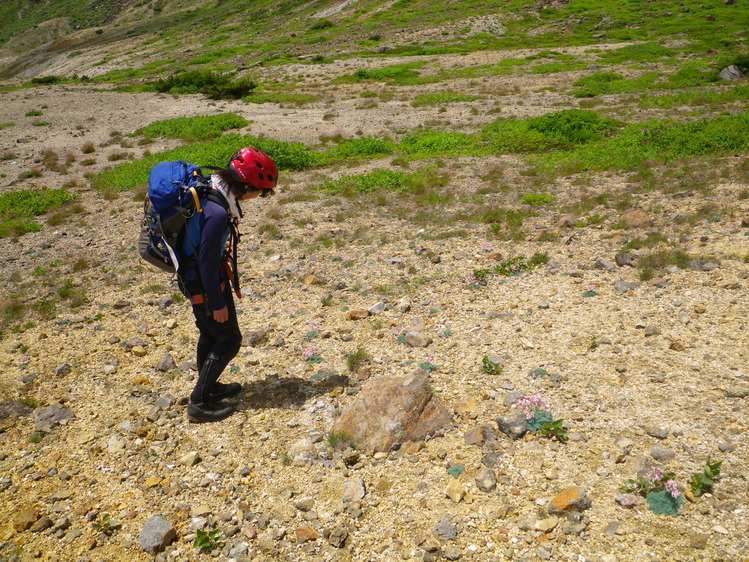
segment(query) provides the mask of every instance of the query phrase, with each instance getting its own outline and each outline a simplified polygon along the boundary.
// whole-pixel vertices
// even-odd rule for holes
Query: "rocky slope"
[[[321,179],[392,165],[389,160],[285,175],[278,198],[247,204],[241,258],[246,296],[239,304],[245,344],[224,379],[243,383],[237,414],[219,424],[189,425],[183,406],[194,381],[193,352],[196,336],[188,305],[174,298],[166,276],[139,264],[134,247],[141,209],[128,192],[111,201],[89,189],[83,174],[109,165],[108,154],[125,151],[135,157],[173,145],[123,146],[112,132],[128,133],[157,119],[232,111],[253,120],[247,132],[314,144],[321,136],[393,134],[439,119],[462,131],[494,119],[492,99],[415,110],[406,101],[417,89],[400,88],[389,102],[364,104],[358,86],[327,88],[322,75],[315,87],[328,101],[285,107],[54,87],[1,93],[0,122],[17,122],[1,137],[3,191],[61,186],[74,179],[83,211],[36,233],[1,240],[3,298],[53,299],[62,278],[70,292],[50,321],[29,312],[1,341],[0,556],[10,560],[152,560],[144,548],[173,537],[159,560],[436,560],[741,560],[749,543],[746,397],[749,393],[747,355],[748,200],[736,196],[748,187],[745,180],[714,180],[708,195],[688,189],[675,193],[633,191],[631,178],[613,175],[582,182],[563,177],[555,186],[556,201],[526,221],[520,241],[491,237],[485,226],[465,221],[442,224],[440,207],[424,208],[435,221],[416,224],[400,199],[308,197]],[[379,454],[338,446],[329,429],[368,379],[409,376],[419,367],[427,370],[434,394],[452,415],[452,425],[424,441]],[[628,509],[616,503],[619,487],[651,465],[673,472],[682,491],[710,457],[724,462],[713,492],[684,503],[678,517],[653,515],[643,504]],[[440,165],[455,176],[456,205],[470,211],[477,200],[517,203],[517,193],[491,189],[490,171],[503,170],[502,184],[520,185],[522,166],[516,157],[462,158]],[[573,81],[571,72],[529,82],[521,76],[454,82],[451,88],[505,92],[499,100],[504,115],[533,115],[550,111],[562,96],[543,88]],[[532,433],[515,440],[498,430],[496,419],[514,413],[514,398],[540,393],[570,435],[565,444]],[[686,269],[671,268],[647,282],[620,252],[625,242],[654,232],[663,236],[662,248],[676,248],[698,258]],[[589,213],[609,216],[597,226],[576,227],[560,208],[602,192],[630,195],[630,208],[596,207]],[[489,275],[481,284],[473,272],[536,253],[546,253],[551,261],[514,276]],[[75,156],[66,176],[42,167],[44,149]],[[726,211],[718,221],[682,222],[708,205]],[[369,358],[352,372],[345,357],[363,349]],[[430,59],[441,67],[467,63],[466,56]],[[84,142],[96,145],[93,164],[82,166]],[[41,109],[50,126],[34,126],[29,109]],[[217,544],[210,555],[192,546],[196,538]],[[481,370],[484,356],[502,367],[501,373]],[[404,341],[407,331],[421,334],[426,347]],[[329,67],[332,74],[354,71],[349,61]],[[20,174],[36,167],[43,175],[17,181]],[[650,249],[629,251],[632,264]],[[284,73],[307,72],[302,65],[282,68]],[[470,64],[501,55],[473,55]]]

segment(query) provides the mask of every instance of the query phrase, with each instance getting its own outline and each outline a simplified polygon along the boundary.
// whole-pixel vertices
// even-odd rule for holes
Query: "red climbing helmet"
[[[231,157],[230,161],[227,168],[232,178],[237,181],[243,183],[248,184],[257,189],[272,189],[276,187],[278,176],[277,167],[271,158],[261,151],[252,147],[245,147]]]

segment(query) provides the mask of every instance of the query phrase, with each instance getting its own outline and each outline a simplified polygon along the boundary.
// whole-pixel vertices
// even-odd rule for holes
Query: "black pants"
[[[203,401],[205,391],[216,381],[226,366],[237,354],[241,346],[242,336],[238,323],[232,291],[228,283],[223,294],[229,314],[228,321],[221,323],[215,321],[209,308],[205,303],[194,305],[193,309],[196,325],[199,331],[199,338],[197,346],[197,363],[199,376],[191,399],[196,402]],[[205,365],[210,356],[210,365]]]

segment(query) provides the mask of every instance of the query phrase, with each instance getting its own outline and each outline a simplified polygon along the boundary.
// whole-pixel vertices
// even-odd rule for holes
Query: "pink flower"
[[[676,482],[672,479],[669,479],[664,485],[665,488],[670,494],[673,498],[677,498],[679,495],[679,493]]]
[[[522,409],[527,419],[531,419],[537,410],[548,410],[549,406],[540,394],[534,395],[526,395],[522,396],[515,402],[515,406]]]
[[[662,479],[663,475],[663,470],[658,467],[653,467],[648,473],[646,477],[651,483],[657,483]]]

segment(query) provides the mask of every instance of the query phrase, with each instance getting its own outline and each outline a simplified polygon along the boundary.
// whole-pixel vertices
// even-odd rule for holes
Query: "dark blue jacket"
[[[221,283],[226,281],[226,275],[221,268],[221,264],[224,257],[226,242],[230,233],[229,218],[226,209],[214,201],[206,200],[203,206],[203,213],[197,213],[193,220],[198,220],[200,228],[199,241],[191,240],[189,223],[183,247],[183,253],[192,254],[192,246],[197,252],[197,267],[190,267],[183,272],[183,278],[187,281],[194,281],[199,279],[202,284],[202,291],[207,299],[208,305],[211,311],[223,309],[226,304],[221,287]]]

